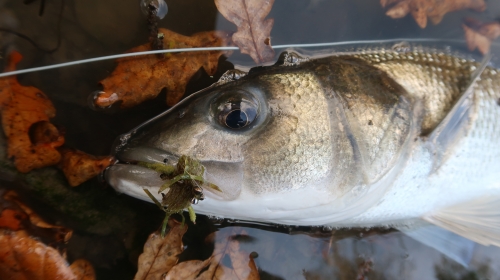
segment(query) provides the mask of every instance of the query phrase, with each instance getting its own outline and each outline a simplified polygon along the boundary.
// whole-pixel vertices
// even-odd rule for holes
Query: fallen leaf
[[[0,228],[5,228],[13,230],[19,230],[21,227],[21,221],[26,218],[26,215],[22,215],[24,214],[19,212],[12,209],[6,208],[1,211],[0,216]]]
[[[50,237],[56,243],[67,243],[72,235],[73,231],[62,226],[55,225],[48,223],[44,220],[36,213],[29,207],[22,202],[19,197],[15,191],[10,190],[4,193],[1,198],[4,202],[5,201],[13,202],[19,209],[12,209],[15,213],[13,217],[17,219],[19,224],[24,220],[28,219],[30,224],[28,228],[23,227],[23,228],[31,233],[35,233],[42,234],[42,231],[35,228],[48,229],[48,230],[43,232],[43,234]],[[17,229],[12,227],[3,227],[14,230],[18,230],[22,227],[20,225]]]
[[[167,274],[164,279],[167,280],[179,279],[216,280],[230,279],[249,280],[256,280],[260,278],[257,268],[253,259],[248,252],[242,251],[237,237],[246,236],[244,231],[239,234],[233,234],[230,236],[225,235],[216,237],[218,240],[215,245],[214,251],[211,257],[204,261],[193,260],[180,263],[173,267]],[[227,255],[230,260],[230,267],[223,264],[223,260]]]
[[[263,63],[274,59],[274,51],[271,46],[270,33],[275,19],[265,19],[273,6],[274,0],[215,0],[216,7],[222,15],[237,26],[238,30],[232,37],[233,43],[239,47],[242,53],[249,54],[256,63]]]
[[[95,279],[95,272],[91,264],[87,261],[83,259],[78,259],[73,262],[70,266],[70,268],[73,273],[76,277],[77,280],[91,280]]]
[[[496,21],[493,22],[483,23],[477,20],[470,18],[466,18],[465,23],[461,26],[463,27],[468,48],[471,52],[477,48],[483,55],[489,52],[491,44],[491,42],[500,36],[500,22]]]
[[[118,59],[118,65],[110,76],[100,82],[104,89],[95,99],[94,104],[98,107],[107,107],[120,101],[121,108],[128,108],[137,105],[146,100],[156,97],[163,88],[167,88],[167,106],[174,106],[184,95],[187,83],[200,68],[204,68],[209,75],[215,74],[220,56],[226,52],[220,51],[205,51],[203,52],[195,52],[168,54],[161,56],[151,55],[136,57],[130,57]],[[164,35],[163,45],[170,49],[177,48],[208,47],[226,46],[229,42],[229,37],[227,33],[219,31],[200,32],[188,37],[160,27],[159,32]],[[129,50],[129,52],[138,52],[152,50],[149,43]]]
[[[389,5],[394,4],[386,13],[386,15],[392,18],[401,18],[405,16],[409,13],[413,16],[418,25],[424,29],[427,25],[427,20],[430,19],[433,24],[439,24],[446,13],[464,9],[472,9],[478,11],[484,11],[486,7],[484,0],[381,0],[382,7]]]
[[[163,239],[158,231],[150,235],[144,246],[144,252],[139,256],[138,265],[138,271],[136,274],[134,279],[138,280],[155,279],[153,280],[162,279],[162,275],[166,274],[172,267],[177,264],[179,254],[182,253],[183,249],[182,237],[187,230],[187,225],[183,225],[174,219],[170,218],[168,222],[170,229],[166,236]],[[185,278],[177,278],[181,280]]]
[[[112,163],[114,159],[112,156],[107,156],[97,157],[83,152],[78,150],[65,148],[58,149],[62,155],[62,159],[58,166],[61,168],[71,186],[77,186],[86,181],[98,175]]]
[[[57,250],[42,243],[30,237],[23,231],[10,231],[0,230],[0,279],[5,279],[28,280],[34,279],[49,280],[88,280],[95,279],[92,268],[89,269],[89,264],[85,265],[80,261],[73,267],[68,266],[66,260],[61,256]],[[85,273],[80,273],[83,266]],[[76,271],[81,274],[73,272]]]
[[[56,164],[60,160],[61,156],[56,149],[64,143],[64,137],[60,135],[52,141],[35,143],[30,138],[30,130],[32,126],[38,123],[49,123],[49,119],[55,116],[55,109],[51,102],[45,94],[35,87],[25,86],[20,85],[14,75],[10,77],[0,78],[0,109],[2,112],[2,124],[4,132],[8,139],[8,157],[14,159],[14,163],[18,171],[26,173],[34,169]],[[14,71],[15,67],[22,57],[18,52],[12,52],[9,56],[9,61],[5,71]],[[46,125],[42,127],[47,128],[51,126]]]

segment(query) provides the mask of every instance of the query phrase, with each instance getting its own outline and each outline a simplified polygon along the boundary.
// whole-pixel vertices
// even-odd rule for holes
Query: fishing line
[[[2,73],[0,73],[0,78],[15,75],[58,68],[71,66],[88,63],[100,61],[116,59],[128,57],[142,56],[146,55],[167,53],[182,52],[216,51],[240,50],[238,47],[201,47],[199,48],[188,48],[168,49],[148,51],[128,53],[113,55],[92,58],[44,66],[25,69]],[[328,47],[358,44],[376,44],[385,43],[408,42],[432,42],[455,43],[463,43],[463,40],[423,38],[419,39],[399,38],[398,39],[376,40],[365,40],[353,41],[335,42],[323,43],[301,44],[289,44],[273,46],[273,49],[300,48]],[[494,43],[493,43],[493,45],[499,45]]]

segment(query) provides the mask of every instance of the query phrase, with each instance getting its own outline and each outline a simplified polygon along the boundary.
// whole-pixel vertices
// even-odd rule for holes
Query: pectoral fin
[[[424,217],[424,220],[481,244],[486,246],[493,245],[500,247],[500,196],[488,196],[452,206],[441,210]]]
[[[484,71],[491,59],[491,54],[486,54],[480,64],[472,74],[469,82],[462,95],[454,105],[450,112],[446,116],[432,132],[428,138],[429,142],[433,144],[438,163],[445,157],[444,153],[451,147],[457,139],[461,139],[463,134],[467,132],[468,123],[471,117],[473,101],[473,96],[474,88],[480,76]]]

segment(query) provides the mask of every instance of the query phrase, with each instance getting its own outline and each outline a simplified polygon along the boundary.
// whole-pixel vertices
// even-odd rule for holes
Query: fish
[[[320,57],[307,57],[291,51],[284,52],[274,65],[256,67],[247,72],[231,69],[217,83],[189,96],[173,107],[118,138],[112,150],[119,162],[105,171],[106,181],[119,192],[150,202],[144,188],[161,198],[157,191],[164,181],[157,172],[133,163],[140,162],[175,164],[181,155],[187,155],[200,161],[205,167],[205,179],[218,186],[221,191],[206,189],[205,200],[193,206],[197,213],[240,220],[289,225],[343,227],[393,227],[404,230],[431,225],[482,244],[500,246],[500,70],[488,64],[488,57],[479,62],[445,52],[412,47],[408,48],[385,48],[333,54]]]

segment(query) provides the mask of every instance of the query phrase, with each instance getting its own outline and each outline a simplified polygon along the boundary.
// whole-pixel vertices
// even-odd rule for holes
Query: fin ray
[[[460,97],[446,116],[430,134],[428,138],[429,142],[433,144],[439,161],[443,159],[443,153],[450,148],[455,140],[461,138],[460,135],[465,132],[465,128],[470,117],[473,100],[474,87],[476,84],[479,78],[486,68],[486,67],[491,60],[492,56],[491,54],[486,54],[478,66],[472,74],[470,80],[461,97]]]
[[[452,206],[426,216],[424,220],[472,240],[483,245],[494,245],[500,247],[500,196],[488,196]]]

